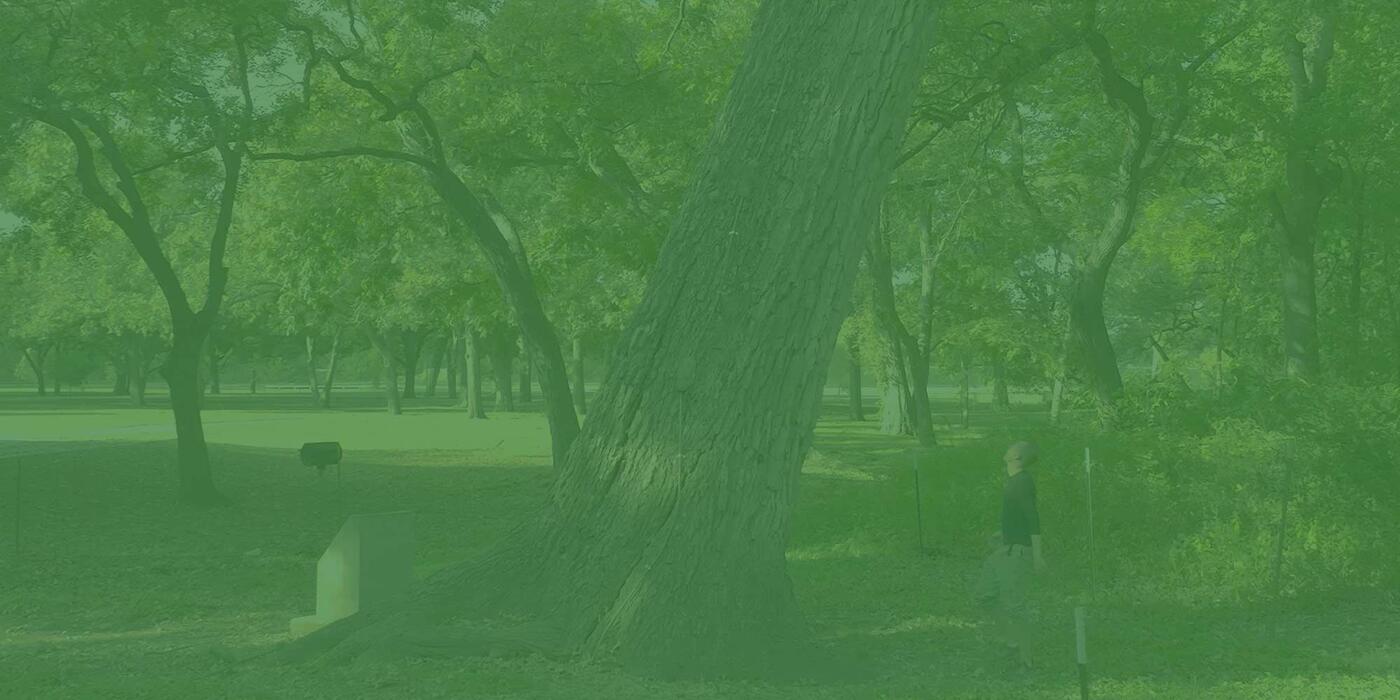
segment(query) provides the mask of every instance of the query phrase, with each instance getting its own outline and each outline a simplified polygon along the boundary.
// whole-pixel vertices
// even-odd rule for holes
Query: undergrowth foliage
[[[1140,392],[1130,412],[1133,422],[1109,433],[1088,425],[1063,425],[1045,439],[1050,445],[1038,483],[1048,512],[1073,513],[1080,522],[1064,522],[1067,556],[1088,587],[1088,502],[1083,446],[1091,446],[1096,567],[1099,587],[1199,603],[1266,599],[1277,594],[1292,596],[1400,583],[1400,559],[1387,552],[1400,537],[1400,519],[1394,515],[1400,487],[1400,389],[1393,385],[1361,387],[1317,386],[1283,381],[1252,386],[1222,400],[1211,400],[1195,394],[1155,405],[1150,415]]]

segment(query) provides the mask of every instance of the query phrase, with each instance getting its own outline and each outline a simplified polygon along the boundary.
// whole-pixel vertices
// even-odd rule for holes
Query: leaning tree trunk
[[[934,4],[918,0],[814,3],[768,0],[759,8],[754,36],[677,220],[665,241],[646,292],[618,347],[590,416],[565,460],[544,513],[524,524],[487,558],[437,576],[415,609],[425,614],[391,619],[442,622],[446,605],[461,615],[534,616],[541,630],[553,630],[550,646],[666,675],[763,673],[794,652],[801,625],[785,563],[790,514],[804,457],[811,443],[830,355],[850,298],[859,253],[889,179],[928,46]],[[375,625],[355,638],[364,644],[421,639],[398,624]],[[469,636],[486,632],[457,624],[445,630]],[[307,646],[344,634],[334,625]]]
[[[189,322],[193,327],[176,326],[171,350],[161,371],[168,385],[176,429],[177,443],[177,463],[180,497],[186,502],[209,505],[221,503],[225,500],[214,485],[201,416],[201,386],[199,372],[205,337],[197,323]]]

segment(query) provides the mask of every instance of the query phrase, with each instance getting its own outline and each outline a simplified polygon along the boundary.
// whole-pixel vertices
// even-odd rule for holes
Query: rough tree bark
[[[622,338],[590,417],[561,469],[545,509],[483,559],[437,574],[406,614],[350,619],[314,633],[298,648],[310,650],[355,632],[340,648],[346,654],[394,642],[466,645],[489,634],[479,625],[449,623],[447,609],[458,619],[527,617],[548,633],[540,647],[601,657],[663,675],[762,673],[794,653],[801,625],[785,564],[790,509],[817,417],[826,370],[851,291],[859,253],[889,179],[930,38],[933,4],[919,0],[816,2],[767,0],[758,11],[753,39],[676,222],[667,238],[641,304]],[[420,626],[431,621],[439,633],[424,635]]]

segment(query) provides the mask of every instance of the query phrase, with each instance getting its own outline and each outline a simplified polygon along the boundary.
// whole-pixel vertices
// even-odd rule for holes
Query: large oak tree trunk
[[[490,556],[434,578],[419,609],[442,627],[444,606],[464,615],[532,615],[555,633],[553,646],[663,674],[765,672],[793,650],[801,626],[785,564],[790,512],[818,413],[826,371],[850,295],[859,253],[891,173],[927,47],[934,4],[919,0],[806,2],[767,0],[759,10],[753,39],[677,220],[667,238],[639,308],[624,333],[590,416],[560,470],[545,511],[528,521]],[[358,641],[411,640],[417,636],[389,623],[367,627]],[[320,639],[342,635],[333,625]],[[471,626],[448,627],[467,636]]]
[[[785,567],[788,521],[802,462],[810,444],[830,356],[849,301],[860,250],[891,172],[928,37],[929,3],[769,3],[760,8],[754,38],[692,189],[662,252],[646,294],[622,341],[587,423],[560,476],[544,524],[546,598],[564,602],[572,613],[565,629],[585,649],[646,667],[677,671],[761,668],[781,653],[797,629],[797,613]]]

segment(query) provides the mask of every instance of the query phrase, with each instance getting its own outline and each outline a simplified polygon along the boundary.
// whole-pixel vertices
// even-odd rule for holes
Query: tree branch
[[[351,147],[347,148],[324,151],[301,153],[280,152],[248,153],[250,160],[259,161],[280,160],[298,162],[303,162],[346,157],[368,157],[406,162],[430,169],[436,168],[437,164],[427,158],[405,152],[368,147]]]

